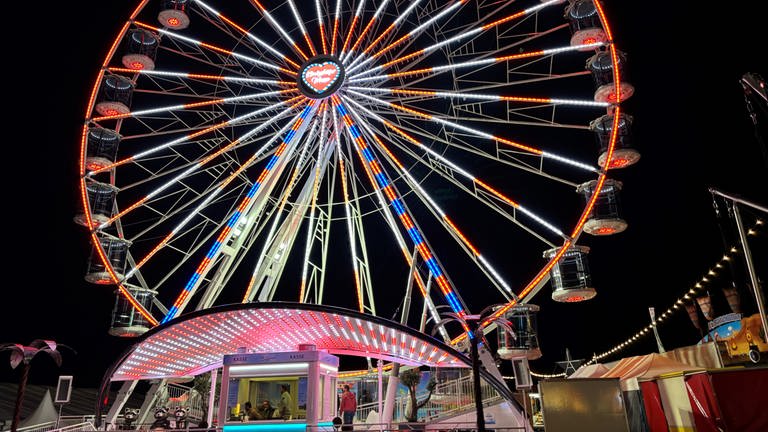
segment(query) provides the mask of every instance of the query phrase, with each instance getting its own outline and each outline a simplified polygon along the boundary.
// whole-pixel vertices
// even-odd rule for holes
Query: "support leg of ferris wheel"
[[[119,391],[106,416],[105,424],[114,427],[117,419],[123,407],[137,385],[138,381],[124,381]]]
[[[254,198],[253,203],[243,214],[229,237],[211,260],[213,264],[207,267],[192,289],[193,293],[203,283],[207,274],[215,267],[215,271],[197,305],[196,310],[206,309],[213,305],[229,279],[232,270],[237,267],[238,257],[242,257],[243,253],[255,239],[262,226],[261,221],[266,213],[265,209],[276,183],[276,179],[280,177],[279,172],[267,180]],[[274,171],[280,171],[285,168],[285,164],[277,164]]]
[[[376,316],[376,309],[373,294],[373,288],[368,257],[365,232],[361,214],[360,202],[361,198],[358,192],[357,184],[353,181],[349,185],[349,189],[352,195],[352,199],[349,207],[352,218],[351,228],[353,229],[352,238],[357,240],[357,249],[360,253],[356,255],[355,260],[357,261],[358,273],[358,283],[360,287],[360,294],[362,298],[363,313],[367,312]],[[351,166],[345,165],[349,172],[346,178],[351,178]],[[370,358],[368,358],[370,368]]]
[[[293,188],[292,184],[287,185],[281,194],[279,202],[273,216],[273,223],[268,235],[263,249],[256,264],[250,284],[244,302],[249,302],[255,299],[259,301],[271,301],[274,297],[276,289],[289,255],[289,251],[293,249],[295,241],[300,231],[297,227],[301,224],[315,199],[316,187],[317,183],[322,181],[323,177],[308,176],[286,217],[281,220],[282,214]],[[332,145],[321,149],[319,159],[315,161],[309,169],[322,176],[327,172],[327,167],[333,153]],[[302,166],[297,166],[295,170],[301,170]]]
[[[197,311],[211,307],[236,268],[234,257],[242,258],[244,254],[240,253],[247,239],[254,240],[253,232],[261,226],[257,222],[261,215],[277,182],[288,165],[288,155],[294,152],[311,122],[305,121],[301,125],[284,151],[285,157],[280,158],[265,178],[264,182],[240,217],[239,221],[243,221],[239,230],[230,230],[227,238],[223,240],[223,244],[210,259],[213,264],[206,267],[202,272],[195,285],[190,288],[190,292],[183,304],[179,307],[177,315],[181,313],[191,298],[214,266],[218,267],[197,307]],[[316,110],[316,106],[307,117],[311,118]]]
[[[432,282],[431,274],[428,274],[428,279],[425,285],[418,270],[417,264],[419,259],[418,251],[414,248],[410,258],[411,266],[409,271],[405,295],[401,313],[401,324],[407,325],[413,292],[413,284],[416,279],[421,286],[425,286],[424,290],[425,292],[421,318],[419,327],[419,331],[423,333],[425,330],[428,310],[435,310],[430,294]],[[395,398],[399,382],[399,374],[400,364],[394,363],[388,379],[383,411],[382,422],[387,428],[390,428],[393,416]],[[449,343],[448,335],[443,330],[442,334],[445,342]]]
[[[304,264],[305,268],[302,278],[302,294],[299,302],[316,304],[320,304],[322,300],[330,232],[331,228],[332,213],[333,205],[329,205],[320,207],[315,207],[313,216],[310,219],[310,224],[307,241]],[[316,248],[320,251],[313,254]],[[333,190],[332,185],[329,190]]]
[[[167,382],[164,378],[153,382],[148,392],[147,392],[143,402],[140,408],[136,423],[138,425],[147,423],[147,419],[153,417],[154,413],[149,414],[155,406],[158,399],[164,394],[164,390]],[[117,403],[116,399],[115,403]]]

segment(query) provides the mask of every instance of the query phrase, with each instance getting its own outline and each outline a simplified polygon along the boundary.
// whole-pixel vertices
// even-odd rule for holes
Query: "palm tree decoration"
[[[28,346],[10,343],[0,345],[0,352],[7,351],[11,352],[10,359],[11,367],[14,369],[21,364],[23,365],[14,409],[14,415],[11,427],[11,432],[16,432],[20,419],[22,404],[32,359],[39,353],[44,352],[51,356],[58,367],[60,367],[62,362],[62,358],[61,354],[58,350],[59,346],[69,348],[64,345],[59,345],[54,341],[48,340],[36,339]]]
[[[400,373],[399,378],[401,383],[406,386],[409,390],[410,401],[409,408],[405,414],[405,417],[408,422],[416,422],[418,419],[418,410],[426,404],[430,399],[436,385],[434,377],[430,377],[430,380],[427,385],[428,395],[420,401],[417,401],[416,389],[421,380],[421,372],[419,368],[413,368]]]

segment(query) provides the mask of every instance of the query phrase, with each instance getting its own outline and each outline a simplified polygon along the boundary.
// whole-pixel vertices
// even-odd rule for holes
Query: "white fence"
[[[474,409],[475,405],[473,380],[471,374],[457,379],[441,383],[436,386],[429,401],[419,410],[418,415],[419,419],[433,420],[459,414]],[[393,413],[393,421],[404,421],[406,409],[409,403],[409,394],[396,398]],[[359,405],[356,414],[357,422],[365,422],[372,412],[378,412],[378,401]],[[487,403],[497,401],[502,399],[493,387],[485,381],[481,379],[481,388],[482,402]],[[417,394],[417,402],[428,396],[426,392]]]

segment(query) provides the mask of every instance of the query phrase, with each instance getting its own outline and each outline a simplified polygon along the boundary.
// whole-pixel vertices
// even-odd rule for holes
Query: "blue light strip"
[[[272,156],[267,165],[263,170],[258,180],[254,182],[243,201],[228,221],[225,229],[219,236],[206,255],[204,260],[192,276],[177,299],[161,321],[161,325],[175,318],[187,298],[207,267],[212,261],[223,244],[226,234],[232,230],[242,215],[241,210],[249,200],[251,200],[262,185],[265,177],[272,169],[280,157],[279,151]],[[296,130],[301,126],[313,107],[313,104],[309,104],[303,111],[299,118],[291,129],[286,135],[280,147],[285,147],[290,143],[296,134]]]

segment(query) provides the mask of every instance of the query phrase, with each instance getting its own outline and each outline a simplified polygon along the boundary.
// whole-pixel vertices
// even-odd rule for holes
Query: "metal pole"
[[[210,372],[210,386],[208,402],[208,408],[206,418],[206,422],[209,428],[213,427],[213,422],[214,408],[217,395],[215,391],[218,377],[218,369],[212,369]],[[222,419],[217,419],[219,424],[223,424],[224,420]]]
[[[382,402],[383,385],[382,381],[383,377],[383,369],[384,365],[382,359],[378,359],[377,363],[378,367],[378,377],[377,398],[378,402],[377,407],[379,415],[379,421],[378,419],[379,427],[379,431],[382,432],[383,430],[382,421],[383,415],[382,417],[383,400]],[[363,421],[366,419],[362,419]]]
[[[721,196],[735,203],[740,203],[761,211],[768,214],[768,208],[762,206],[730,195],[717,190],[713,188],[710,188],[709,191],[714,194]]]
[[[657,328],[655,316],[655,308],[653,307],[649,307],[649,313],[651,317],[652,322],[651,322],[658,348],[659,353],[665,353],[665,350],[662,344]]]
[[[59,429],[59,427],[61,415],[63,404],[59,404],[58,414],[57,419],[55,425],[55,429]]]
[[[766,339],[768,339],[768,324],[766,321],[766,314],[765,312],[761,289],[757,279],[751,254],[741,218],[738,206],[735,202],[733,205],[733,210],[740,239],[744,253],[744,256],[754,293],[761,322]]]
[[[473,382],[473,389],[475,402],[477,430],[479,432],[485,432],[485,424],[481,388],[478,346],[479,333],[478,329],[479,325],[479,316],[467,316],[466,321],[468,325],[470,333],[470,347],[472,364]]]

